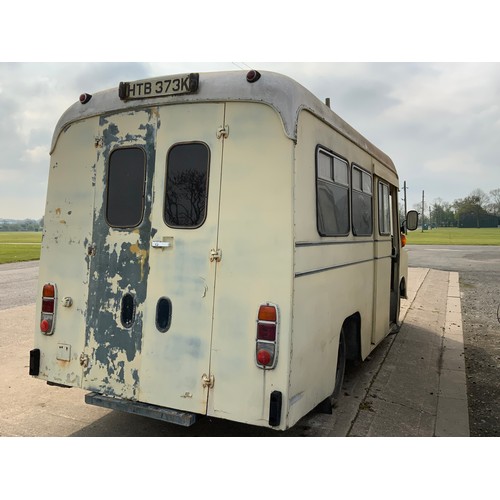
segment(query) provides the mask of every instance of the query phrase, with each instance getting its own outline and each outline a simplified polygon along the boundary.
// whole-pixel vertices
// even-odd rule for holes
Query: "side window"
[[[343,159],[318,147],[316,158],[317,178],[316,182],[317,188],[317,222],[318,232],[323,236],[337,236],[349,234],[350,229],[349,216],[349,186],[348,163]]]
[[[353,234],[357,236],[370,236],[373,232],[372,183],[372,176],[357,166],[353,165],[352,172],[352,224]]]
[[[138,226],[142,221],[144,209],[144,196],[146,172],[146,161],[145,152],[140,148],[133,147],[116,149],[112,152],[109,159],[108,169],[106,218],[109,226],[120,228],[129,228]]]
[[[378,207],[379,229],[379,233],[382,235],[386,235],[390,234],[390,209],[389,190],[389,186],[384,183],[379,181],[378,186],[379,186],[378,199]]]
[[[174,228],[198,228],[205,222],[208,198],[208,181],[210,154],[208,146],[203,143],[186,143],[174,145],[168,152],[166,170],[166,187],[164,209],[164,219],[167,225]]]

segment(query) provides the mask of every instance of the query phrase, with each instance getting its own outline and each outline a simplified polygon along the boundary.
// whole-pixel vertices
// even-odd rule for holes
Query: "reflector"
[[[262,349],[258,351],[257,356],[257,360],[259,364],[266,366],[270,364],[272,359],[271,354],[266,350]]]

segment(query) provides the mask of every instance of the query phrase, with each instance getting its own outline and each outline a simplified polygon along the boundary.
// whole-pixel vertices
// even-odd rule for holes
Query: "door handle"
[[[151,246],[154,248],[168,248],[172,246],[172,242],[170,241],[152,241]]]

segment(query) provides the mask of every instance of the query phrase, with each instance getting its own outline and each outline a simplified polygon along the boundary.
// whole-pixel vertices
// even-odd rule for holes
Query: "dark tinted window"
[[[109,225],[116,227],[135,227],[142,221],[144,208],[144,189],[146,168],[145,167],[145,154],[143,150],[139,148],[124,148],[113,151],[110,156],[108,169],[107,190],[107,200],[106,217]]]
[[[349,218],[349,190],[348,165],[346,161],[323,150],[318,150],[317,159],[317,223],[319,233],[324,236],[331,236],[344,235],[348,234],[350,229]]]
[[[168,152],[167,165],[167,172],[164,216],[166,224],[172,227],[187,228],[194,228],[202,225],[206,217],[208,190],[209,156],[209,148],[204,144],[200,143],[177,144]]]
[[[352,222],[353,234],[359,236],[368,236],[372,234],[373,223],[372,208],[372,177],[366,172],[357,167],[353,166],[352,173]]]

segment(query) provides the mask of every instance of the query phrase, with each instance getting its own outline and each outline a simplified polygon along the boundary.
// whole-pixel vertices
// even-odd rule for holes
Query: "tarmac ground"
[[[458,437],[469,436],[469,427],[464,352],[458,273],[416,268],[412,268],[409,280],[413,287],[401,313],[403,325],[399,333],[395,335],[361,405],[360,409],[348,436],[449,436]]]
[[[85,391],[50,386],[28,375],[29,354],[34,328],[34,304],[0,310],[0,436],[285,436],[342,436],[381,436],[392,437],[415,436],[469,436],[469,427],[458,273],[410,267],[408,299],[402,301],[401,314],[402,326],[399,333],[387,337],[364,363],[347,370],[341,400],[331,416],[312,411],[286,432],[280,433],[270,430],[222,420],[204,418],[191,427],[186,428],[139,416],[88,405],[84,401]]]

